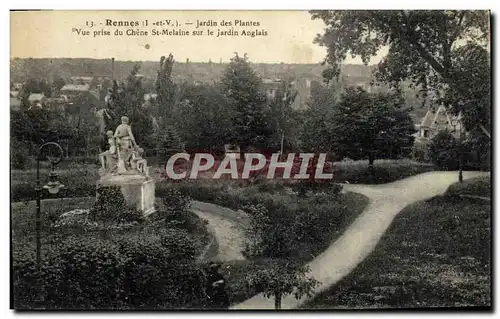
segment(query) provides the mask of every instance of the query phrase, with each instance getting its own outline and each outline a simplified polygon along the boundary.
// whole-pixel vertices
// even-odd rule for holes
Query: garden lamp
[[[58,178],[58,174],[54,171],[54,167],[52,167],[52,170],[50,174],[49,175],[49,181],[44,187],[43,185],[43,189],[47,189],[50,194],[57,194],[61,188],[64,188],[64,185],[60,183],[57,179]]]
[[[55,165],[62,161],[63,153],[62,147],[58,143],[52,142],[47,142],[40,146],[38,150],[37,159],[36,182],[36,216],[35,214],[36,222],[36,251],[37,287],[36,302],[37,306],[42,307],[44,297],[43,296],[43,284],[40,277],[41,255],[41,197],[43,189],[47,189],[50,194],[57,194],[62,187],[65,187],[57,180],[58,174],[54,171]],[[49,181],[45,186],[41,187],[40,180],[40,162],[46,159],[51,163],[51,171],[49,175]],[[56,155],[52,156],[46,155],[42,156],[42,150],[51,148],[56,150]]]

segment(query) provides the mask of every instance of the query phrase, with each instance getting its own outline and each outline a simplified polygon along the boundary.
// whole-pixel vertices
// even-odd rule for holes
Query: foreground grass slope
[[[490,254],[491,208],[488,202],[460,198],[453,196],[444,196],[411,205],[399,214],[372,254],[337,285],[324,292],[306,304],[302,308],[387,308],[485,306],[491,306],[491,273]]]
[[[491,180],[491,176],[484,176],[482,177],[478,177],[463,181],[463,183],[458,183],[451,185],[447,191],[447,195],[451,196],[464,195],[485,197],[492,198]]]

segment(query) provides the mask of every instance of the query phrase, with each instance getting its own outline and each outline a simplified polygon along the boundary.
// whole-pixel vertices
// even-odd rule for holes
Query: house
[[[447,130],[453,134],[457,138],[459,138],[461,127],[461,115],[456,116],[452,114],[442,105],[435,109],[429,109],[423,118],[420,124],[416,125],[417,133],[413,134],[418,141],[426,141],[432,139],[438,132],[442,131]]]
[[[83,85],[85,84],[90,85],[94,78],[95,77],[89,76],[72,76],[70,79],[72,83],[72,84]]]
[[[30,105],[30,109],[31,108],[35,106],[42,108],[46,100],[44,93],[31,93],[28,97],[28,101]]]
[[[60,90],[60,94],[66,98],[70,102],[79,96],[84,95],[90,94],[90,86],[87,84],[65,84]]]
[[[21,100],[16,97],[12,97],[11,95],[10,100],[10,106],[11,110],[20,110],[21,104]]]

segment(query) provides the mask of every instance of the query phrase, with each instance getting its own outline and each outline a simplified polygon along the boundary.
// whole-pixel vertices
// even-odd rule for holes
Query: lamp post
[[[57,181],[57,174],[54,169],[57,164],[62,160],[64,154],[61,146],[54,142],[47,142],[40,146],[38,150],[37,159],[36,184],[36,259],[37,274],[40,275],[41,255],[41,209],[40,205],[41,199],[42,189],[47,189],[50,194],[56,194],[65,186]],[[40,161],[45,159],[48,159],[51,164],[51,171],[49,175],[49,182],[45,186],[41,187],[40,178]],[[55,147],[59,153],[58,156],[54,157],[45,156],[45,158],[42,158],[42,150],[50,146]],[[39,282],[39,294],[37,300],[39,302],[43,299],[41,293],[42,292],[41,287],[40,278],[38,278]]]

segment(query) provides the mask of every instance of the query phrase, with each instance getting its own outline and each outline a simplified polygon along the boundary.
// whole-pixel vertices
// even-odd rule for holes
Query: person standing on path
[[[215,309],[227,309],[229,306],[229,299],[228,295],[226,291],[226,283],[224,278],[219,272],[221,265],[218,263],[212,263],[209,267],[209,271],[207,276],[207,280],[206,293],[209,299],[210,308]]]

